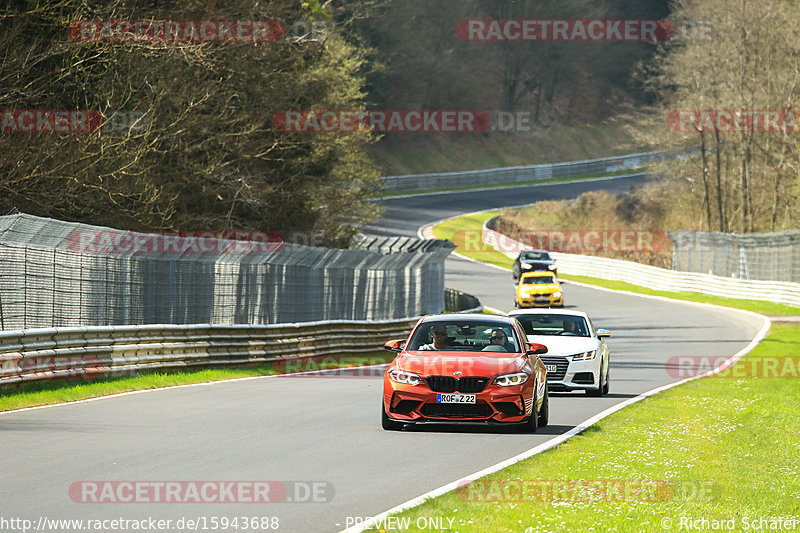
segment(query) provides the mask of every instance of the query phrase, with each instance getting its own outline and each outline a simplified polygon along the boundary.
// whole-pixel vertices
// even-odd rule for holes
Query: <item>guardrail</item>
[[[560,163],[498,168],[472,171],[406,175],[382,177],[383,190],[387,192],[398,191],[412,191],[513,183],[541,181],[549,179],[608,173],[625,170],[633,170],[665,160],[685,158],[698,150],[694,147],[673,150],[657,151],[587,160]]]
[[[454,246],[449,241],[426,241],[405,237],[380,238],[365,236],[354,240],[353,249],[333,249],[280,242],[270,249],[257,246],[258,241],[190,238],[137,233],[19,214],[0,217],[0,330],[14,330],[34,328],[150,324],[268,324],[331,320],[392,320],[420,314],[440,312],[444,307],[444,263]]]
[[[96,377],[102,375],[119,375],[151,370],[176,369],[204,366],[256,364],[304,358],[378,353],[386,340],[406,336],[419,317],[408,317],[400,319],[367,322],[345,320],[266,325],[217,325],[207,324],[185,325],[146,325],[46,328],[0,332],[0,385],[47,379]],[[483,309],[478,299],[448,288],[444,298],[453,306],[452,311],[473,312]]]
[[[458,290],[452,289],[445,289],[445,311],[450,312],[479,313],[483,311],[483,306],[478,298]]]
[[[559,274],[582,275],[605,279],[624,281],[656,290],[679,291],[687,291],[724,297],[751,300],[768,301],[800,306],[800,284],[787,282],[757,281],[726,278],[707,274],[675,271],[628,261],[599,257],[550,252],[550,255],[556,260]],[[484,225],[482,231],[482,241],[508,256],[515,258],[521,250],[532,248],[489,228],[490,219]]]

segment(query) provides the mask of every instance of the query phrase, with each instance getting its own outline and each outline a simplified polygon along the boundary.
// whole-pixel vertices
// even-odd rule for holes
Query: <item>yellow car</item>
[[[547,307],[564,307],[563,292],[562,287],[554,274],[549,271],[534,271],[522,273],[519,283],[516,287],[515,307],[534,307],[538,306]]]

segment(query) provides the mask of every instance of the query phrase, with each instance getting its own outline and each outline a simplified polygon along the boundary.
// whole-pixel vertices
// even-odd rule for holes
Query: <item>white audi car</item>
[[[549,351],[540,357],[547,369],[547,381],[550,392],[563,391],[584,390],[589,396],[601,396],[609,392],[609,351],[604,338],[611,336],[609,330],[595,329],[588,316],[585,312],[570,310],[538,309],[520,309],[507,313],[519,320],[527,336],[528,341],[545,345]]]

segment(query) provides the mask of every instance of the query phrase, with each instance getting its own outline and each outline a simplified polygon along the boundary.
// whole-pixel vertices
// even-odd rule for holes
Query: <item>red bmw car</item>
[[[548,352],[544,345],[527,342],[523,328],[515,317],[471,314],[443,314],[426,316],[420,319],[407,339],[388,341],[384,348],[400,353],[385,371],[382,408],[382,427],[387,430],[401,429],[404,424],[431,423],[454,423],[516,425],[524,430],[535,431],[549,422],[549,398],[545,367],[538,355]]]

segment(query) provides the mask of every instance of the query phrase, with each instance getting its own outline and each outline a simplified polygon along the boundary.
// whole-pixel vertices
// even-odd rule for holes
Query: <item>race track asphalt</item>
[[[665,365],[675,355],[731,355],[747,345],[763,325],[758,318],[731,311],[632,296],[566,284],[566,305],[588,311],[596,326],[611,330],[611,394],[602,398],[589,398],[580,393],[552,394],[550,425],[536,434],[518,434],[481,427],[427,426],[389,433],[379,428],[381,377],[262,378],[169,389],[62,406],[0,414],[0,517],[28,519],[117,519],[204,519],[209,526],[211,517],[278,517],[280,532],[320,532],[341,530],[355,518],[375,515],[409,499],[515,455],[564,432],[610,406],[673,380]],[[77,503],[70,498],[70,485],[81,480],[178,481],[293,481],[323,483],[334,494],[323,502],[302,502],[214,504]],[[589,189],[625,190],[642,177],[386,200],[385,217],[370,228],[372,232],[414,235],[421,225],[463,212],[527,203],[540,199],[569,198]],[[453,257],[447,261],[446,285],[478,296],[485,305],[503,309],[511,308],[512,288],[510,273]]]

